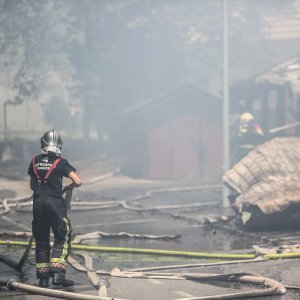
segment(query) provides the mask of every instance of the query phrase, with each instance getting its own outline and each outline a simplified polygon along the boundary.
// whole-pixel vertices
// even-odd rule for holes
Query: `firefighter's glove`
[[[68,185],[63,188],[62,192],[64,193],[69,190],[73,190],[74,188],[74,184],[72,183]]]
[[[68,211],[71,207],[71,203],[73,190],[74,188],[73,184],[71,184],[69,185],[65,187],[64,186],[63,193],[63,198],[65,202],[67,210],[68,208]]]

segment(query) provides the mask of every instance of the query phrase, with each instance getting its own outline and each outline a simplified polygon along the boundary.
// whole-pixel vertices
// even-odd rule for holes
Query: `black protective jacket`
[[[31,177],[30,186],[33,191],[33,198],[46,194],[53,197],[61,197],[62,191],[62,183],[63,177],[68,177],[68,174],[72,171],[76,172],[75,168],[70,165],[67,160],[50,152],[49,154],[41,154],[34,157],[28,169],[28,173]],[[48,178],[45,181],[45,177],[48,171],[56,160],[58,160],[56,167],[52,171]],[[33,163],[34,161],[35,168],[33,168]]]

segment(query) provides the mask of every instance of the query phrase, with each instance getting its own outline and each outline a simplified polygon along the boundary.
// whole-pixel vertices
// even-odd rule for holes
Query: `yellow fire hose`
[[[71,249],[82,250],[100,252],[131,253],[140,254],[147,254],[169,256],[183,257],[200,258],[205,258],[226,259],[252,259],[258,256],[254,254],[237,254],[215,253],[198,252],[182,251],[167,250],[149,249],[131,248],[119,247],[112,247],[75,244],[74,244]],[[29,242],[22,241],[0,240],[0,245],[15,246],[27,246]],[[35,244],[33,242],[33,247]]]
[[[72,245],[72,249],[100,252],[128,253],[141,254],[147,254],[167,256],[182,257],[198,258],[233,259],[253,259],[259,256],[255,254],[249,254],[215,253],[198,252],[182,251],[167,250],[149,249],[131,248],[121,247],[99,246],[76,244]],[[283,259],[300,258],[300,252],[294,252],[292,253],[267,254],[260,256],[264,259]],[[22,241],[0,240],[0,245],[15,246],[27,246],[29,242]],[[33,247],[35,244],[33,242]]]

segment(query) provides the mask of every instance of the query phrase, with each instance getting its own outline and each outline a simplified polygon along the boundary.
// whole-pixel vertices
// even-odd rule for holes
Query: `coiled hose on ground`
[[[78,293],[69,292],[44,288],[42,288],[18,282],[16,280],[10,279],[8,280],[0,280],[0,286],[5,286],[9,288],[10,289],[15,289],[25,291],[32,294],[36,294],[46,296],[60,298],[64,299],[93,300],[126,300],[124,299],[107,297],[103,297],[84,294]]]
[[[190,299],[197,300],[228,299],[235,299],[249,297],[253,297],[266,296],[286,293],[286,290],[284,286],[274,280],[254,274],[245,273],[227,274],[197,274],[185,273],[187,274],[178,275],[177,277],[182,279],[202,281],[213,280],[218,280],[235,281],[243,283],[249,283],[263,285],[267,287],[265,289],[221,295],[194,297]],[[183,256],[199,258],[233,259],[252,259],[257,256],[254,254],[230,254],[189,252],[166,250],[143,249],[112,247],[105,247],[85,245],[73,245],[73,249],[76,249],[92,251],[113,252],[140,253],[145,254]],[[14,280],[0,280],[0,285],[5,286],[11,289],[17,289],[36,294],[55,297],[59,297],[64,299],[109,300],[117,299],[113,298],[74,293],[62,291],[41,288],[21,283]],[[264,259],[287,258],[291,258],[300,257],[300,253],[289,253],[291,254],[264,255]],[[20,246],[27,246],[29,242],[15,241],[6,241],[0,240],[0,245]],[[165,276],[165,279],[171,279],[170,276]],[[156,276],[160,274],[152,274]],[[174,277],[174,273],[170,275]],[[87,271],[87,269],[81,271]]]

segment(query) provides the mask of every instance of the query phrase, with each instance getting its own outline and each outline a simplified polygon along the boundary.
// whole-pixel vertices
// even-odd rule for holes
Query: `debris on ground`
[[[300,253],[300,244],[295,244],[293,245],[281,245],[278,247],[266,248],[255,245],[253,247],[258,254],[265,254],[288,253]]]
[[[252,151],[223,176],[223,182],[230,188],[231,192],[229,199],[240,220],[243,227],[251,230],[266,229],[291,228],[300,227],[300,165],[300,138],[292,137],[276,138],[259,146]]]
[[[61,296],[98,298],[115,299],[143,299],[147,300],[170,299],[214,299],[221,296],[226,299],[264,296],[268,299],[278,294],[281,299],[298,299],[297,282],[294,275],[298,272],[297,259],[273,260],[256,255],[251,247],[254,244],[263,248],[271,245],[259,244],[262,239],[258,234],[246,233],[231,227],[232,216],[224,213],[220,206],[220,185],[188,185],[184,183],[159,182],[136,180],[117,174],[113,176],[106,169],[103,175],[90,171],[89,184],[83,187],[75,197],[70,213],[75,239],[80,240],[80,245],[74,245],[68,263],[73,266],[66,271],[76,282],[75,287],[67,291],[63,290],[59,291]],[[3,243],[0,248],[1,254],[19,261],[31,236],[29,232],[32,217],[30,212],[32,203],[26,199],[26,193],[17,192],[18,201],[14,198],[2,203],[1,212],[8,206],[10,210],[0,217],[2,228]],[[43,291],[49,293],[47,297],[37,296],[41,291],[36,289],[34,249],[31,249],[21,274],[1,262],[1,282],[3,286],[0,293],[0,297],[12,296],[14,300],[27,299],[51,299],[58,296],[58,292]],[[12,236],[17,240],[16,245],[11,241],[7,241],[7,236]],[[206,218],[215,223],[204,225]],[[193,251],[202,256],[192,257]],[[19,289],[17,291],[7,290],[7,287]],[[137,252],[143,250],[147,250],[147,254]],[[167,272],[171,269],[176,270],[172,273]],[[101,243],[97,248],[96,240]],[[217,228],[213,233],[211,227]],[[286,234],[282,239],[287,240]]]

